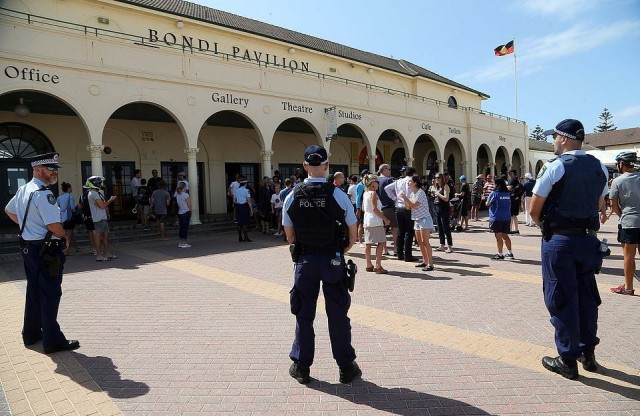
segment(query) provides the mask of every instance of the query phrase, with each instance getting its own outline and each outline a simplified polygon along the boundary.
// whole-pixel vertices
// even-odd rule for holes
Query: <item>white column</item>
[[[262,157],[262,177],[266,176],[271,177],[272,175],[271,162],[271,158],[274,153],[273,151],[268,150],[264,150],[260,152],[260,153]]]
[[[369,163],[369,172],[373,175],[376,171],[375,163],[376,159],[376,155],[375,154],[373,155],[369,155],[367,156]]]
[[[443,173],[444,171],[444,165],[445,161],[443,160],[437,160],[438,167],[438,171],[439,173]]]
[[[489,163],[490,169],[491,174],[495,177],[497,172],[496,171],[496,164],[495,162],[491,162]]]
[[[187,155],[188,167],[188,175],[189,187],[192,210],[190,224],[200,224],[199,215],[199,199],[200,195],[198,193],[199,188],[198,185],[199,179],[197,173],[197,154],[200,148],[185,148],[183,152]]]
[[[103,176],[102,165],[102,152],[104,149],[104,145],[91,143],[93,144],[88,145],[86,149],[90,152],[91,158],[91,176]]]
[[[406,166],[415,167],[413,166],[414,160],[414,158],[409,157],[405,157],[404,160],[406,164]]]

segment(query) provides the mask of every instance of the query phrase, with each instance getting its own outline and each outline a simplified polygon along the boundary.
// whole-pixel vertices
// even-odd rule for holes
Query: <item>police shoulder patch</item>
[[[535,178],[539,179],[543,176],[546,170],[548,165],[546,164],[545,163],[538,173],[537,177]]]
[[[51,205],[55,205],[56,203],[56,197],[52,193],[48,193],[50,194],[47,194],[47,200]]]

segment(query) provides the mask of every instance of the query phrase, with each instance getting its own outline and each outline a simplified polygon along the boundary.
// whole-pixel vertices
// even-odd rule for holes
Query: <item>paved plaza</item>
[[[59,319],[67,338],[81,340],[80,350],[43,355],[41,343],[29,350],[23,346],[20,333],[24,308],[25,278],[20,261],[0,263],[0,415],[95,415],[377,415],[505,415],[509,414],[640,415],[640,297],[612,294],[608,289],[623,283],[621,248],[616,242],[597,279],[602,299],[599,324],[601,343],[595,352],[602,369],[597,373],[584,372],[573,382],[545,370],[539,362],[544,355],[556,356],[552,329],[542,296],[538,229],[521,226],[521,236],[513,236],[515,261],[491,261],[496,251],[494,236],[485,230],[489,224],[483,220],[464,233],[454,233],[454,254],[435,253],[435,271],[423,273],[412,264],[389,259],[382,263],[390,272],[387,276],[364,272],[363,248],[355,247],[351,255],[360,268],[350,310],[354,344],[364,376],[349,385],[338,384],[338,369],[331,354],[326,318],[320,297],[316,322],[316,360],[311,369],[312,383],[303,387],[288,375],[295,320],[289,311],[288,295],[294,276],[287,247],[281,239],[253,232],[253,243],[238,243],[235,232],[193,237],[191,249],[177,249],[177,242],[156,241],[116,244],[112,251],[121,258],[99,264],[87,253],[69,257],[66,265]],[[615,241],[615,222],[609,222],[600,235]]]

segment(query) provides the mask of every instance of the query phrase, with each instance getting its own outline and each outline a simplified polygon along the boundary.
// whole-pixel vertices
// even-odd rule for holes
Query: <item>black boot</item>
[[[238,230],[239,242],[244,242],[243,236],[242,235],[242,227],[240,226],[238,226]]]
[[[294,362],[290,365],[289,372],[290,376],[297,380],[301,384],[307,384],[311,381],[310,378],[310,369],[299,364]]]
[[[247,232],[247,227],[245,226],[243,226],[244,240],[246,242],[250,242],[253,240],[249,239]]]
[[[578,376],[577,362],[574,360],[566,360],[559,356],[554,358],[546,356],[542,358],[542,365],[548,370],[559,374],[566,378],[573,380],[577,378]]]
[[[339,371],[339,382],[345,384],[351,383],[352,380],[357,378],[361,376],[362,372],[357,363],[354,361],[348,366],[343,368],[341,367]]]
[[[579,361],[582,362],[583,369],[590,372],[596,372],[598,369],[598,363],[596,362],[595,355],[594,351],[583,351],[583,356],[579,358]]]

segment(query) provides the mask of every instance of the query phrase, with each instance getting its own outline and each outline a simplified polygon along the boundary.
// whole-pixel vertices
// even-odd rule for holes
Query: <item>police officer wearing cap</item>
[[[56,197],[48,187],[58,181],[58,153],[49,153],[36,156],[30,161],[34,171],[32,180],[18,189],[15,195],[4,208],[9,218],[19,225],[20,244],[27,281],[26,302],[22,335],[25,346],[30,346],[42,340],[44,352],[48,354],[59,351],[77,349],[80,345],[78,341],[66,339],[57,321],[58,308],[62,293],[61,286],[65,256],[62,250],[68,250],[68,242],[64,237],[64,230],[60,221],[60,210],[56,203]]]
[[[297,185],[284,201],[282,221],[288,241],[292,246],[292,256],[295,263],[294,286],[290,293],[291,311],[296,317],[295,339],[289,356],[293,362],[288,373],[301,384],[310,383],[310,368],[313,363],[315,348],[315,335],[313,325],[321,281],[324,296],[333,356],[339,367],[339,382],[348,383],[362,374],[355,360],[356,355],[351,343],[351,327],[348,312],[351,300],[345,280],[346,272],[344,253],[349,251],[356,239],[356,219],[349,197],[325,179],[329,161],[326,150],[320,146],[311,146],[306,149],[303,166],[308,175],[304,182]]]
[[[581,149],[586,132],[581,122],[573,119],[562,120],[553,130],[544,131],[544,135],[553,135],[554,153],[558,156],[546,164],[538,175],[530,205],[531,219],[542,228],[543,236],[541,247],[544,300],[551,317],[551,322],[555,329],[555,342],[559,355],[555,357],[543,357],[542,364],[545,368],[570,379],[578,378],[577,360],[581,361],[586,371],[597,371],[594,349],[599,342],[597,334],[598,307],[601,302],[595,278],[595,271],[602,265],[602,257],[599,251],[600,244],[596,231],[600,228],[599,215],[602,222],[606,220],[604,209],[604,197],[608,191],[607,184],[608,171],[598,160]]]

